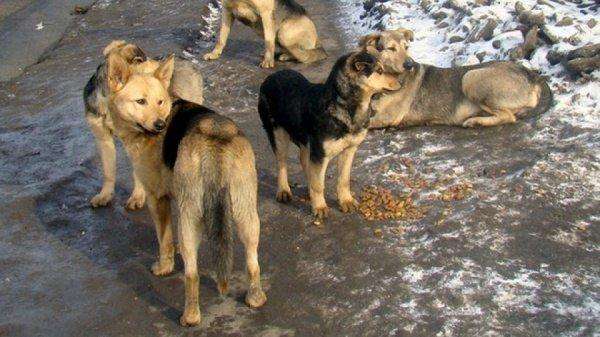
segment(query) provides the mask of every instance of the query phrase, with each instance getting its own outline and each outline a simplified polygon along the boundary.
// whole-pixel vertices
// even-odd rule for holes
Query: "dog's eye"
[[[145,105],[146,103],[146,99],[142,99],[144,98],[140,99],[137,99],[136,102],[137,103],[141,105]]]
[[[163,101],[161,100],[159,100],[158,103],[159,106],[163,104]]]

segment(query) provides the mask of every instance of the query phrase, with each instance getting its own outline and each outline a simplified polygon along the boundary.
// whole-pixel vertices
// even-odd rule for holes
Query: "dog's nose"
[[[403,66],[406,70],[410,70],[414,67],[415,63],[411,58],[407,58],[403,64]]]
[[[154,122],[154,126],[155,130],[159,131],[163,130],[166,126],[165,120],[159,119]]]

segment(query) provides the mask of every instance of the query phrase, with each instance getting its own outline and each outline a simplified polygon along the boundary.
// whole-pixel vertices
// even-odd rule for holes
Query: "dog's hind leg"
[[[214,60],[219,58],[223,50],[226,45],[227,41],[233,22],[234,18],[233,14],[230,9],[223,5],[222,14],[221,25],[218,40],[214,48],[211,52],[204,55],[203,58],[205,60]]]
[[[296,45],[288,46],[288,51],[292,54],[295,59],[302,63],[310,63],[325,59],[327,55],[323,48],[319,47],[315,49],[304,49]]]
[[[92,198],[90,202],[93,207],[105,206],[112,200],[115,188],[116,174],[116,151],[113,137],[110,131],[103,123],[103,118],[91,114],[87,114],[86,119],[94,135],[98,151],[100,155],[102,165],[103,177],[103,185],[101,190],[97,195]]]
[[[126,204],[126,208],[130,210],[136,210],[141,209],[144,205],[146,198],[146,194],[143,185],[137,176],[136,172],[134,167],[132,175],[134,186],[133,190]]]
[[[188,205],[185,201],[179,203],[179,238],[180,252],[184,263],[185,275],[185,307],[184,312],[180,319],[181,326],[193,326],[199,324],[201,320],[201,315],[199,307],[199,284],[198,265],[197,261],[199,241],[198,224],[200,217],[200,213],[196,205]]]
[[[246,295],[246,302],[249,306],[254,308],[261,307],[265,303],[267,299],[261,285],[260,272],[260,266],[258,260],[258,249],[260,233],[260,222],[257,210],[257,202],[256,183],[247,182],[251,179],[256,180],[255,168],[253,170],[254,174],[248,174],[246,181],[238,181],[230,185],[230,215],[237,228],[238,236],[244,245],[247,271],[248,275],[248,291]]]
[[[287,161],[290,138],[289,134],[282,128],[278,128],[274,130],[275,152],[278,164],[278,191],[276,197],[277,201],[285,203],[290,201],[292,197],[291,189],[288,180],[288,174]]]
[[[260,65],[263,68],[272,68],[275,64],[274,60],[275,48],[275,43],[276,35],[275,28],[274,15],[273,11],[259,13],[262,21],[262,23],[265,42],[265,51],[263,60]]]
[[[486,106],[481,105],[481,108],[485,111],[491,114],[493,116],[477,117],[472,117],[468,119],[463,123],[463,127],[474,127],[478,125],[483,126],[494,126],[498,125],[511,123],[515,123],[516,121],[515,113],[508,109],[492,109]]]
[[[148,195],[148,207],[151,215],[154,222],[159,246],[159,260],[153,264],[152,271],[155,275],[160,276],[170,274],[174,268],[174,249],[172,228],[171,221],[171,214],[170,199],[167,197],[162,197],[158,198],[153,195]]]
[[[342,151],[339,156],[337,165],[338,173],[338,180],[337,191],[339,204],[342,211],[346,213],[355,211],[358,206],[358,202],[353,197],[351,193],[350,184],[351,167],[353,162],[354,156],[358,148],[357,146],[352,146]]]
[[[322,47],[318,46],[318,39],[316,29],[313,22],[308,17],[302,17],[291,18],[283,22],[278,32],[277,37],[278,41],[282,47],[298,61],[302,63],[309,63],[324,59],[328,56]],[[284,60],[290,60],[290,57],[285,57]],[[281,55],[287,55],[285,53]]]
[[[308,169],[309,175],[309,192],[313,214],[319,218],[326,218],[329,214],[329,209],[326,203],[324,193],[324,181],[329,159],[325,157],[319,162],[315,162],[311,159],[309,159]]]

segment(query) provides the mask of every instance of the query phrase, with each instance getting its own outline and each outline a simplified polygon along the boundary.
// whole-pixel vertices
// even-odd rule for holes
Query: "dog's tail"
[[[229,193],[227,188],[218,188],[218,179],[211,179],[205,179],[205,184],[203,200],[203,210],[205,229],[207,234],[208,240],[212,247],[214,265],[216,269],[218,289],[222,294],[227,291],[229,278],[232,270],[233,263],[232,222],[228,203]]]
[[[328,55],[325,50],[321,46],[317,45],[314,49],[306,49],[298,47],[291,47],[287,49],[292,55],[296,60],[302,63],[310,63],[325,59],[326,59]]]
[[[328,56],[327,52],[326,52],[322,46],[316,46],[318,47],[310,51],[309,63],[319,61],[327,58]]]
[[[540,90],[538,102],[536,106],[526,111],[523,117],[528,119],[531,118],[538,118],[542,114],[550,109],[554,104],[554,99],[552,91],[548,84],[547,80],[534,71],[527,70],[527,74],[531,83],[539,86]]]
[[[540,92],[538,102],[536,106],[526,111],[524,117],[529,119],[530,118],[538,118],[542,114],[550,109],[554,105],[554,101],[553,94],[546,80],[541,78],[536,82],[540,87]]]
[[[268,101],[263,92],[262,85],[261,87],[259,97],[258,110],[261,121],[264,129],[267,134],[268,139],[272,149],[275,153],[276,147],[276,143],[274,137],[274,126],[272,120],[272,116],[270,112],[269,105]]]

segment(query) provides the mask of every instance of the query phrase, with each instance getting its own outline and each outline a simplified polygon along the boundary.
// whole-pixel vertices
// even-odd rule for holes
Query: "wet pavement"
[[[148,270],[158,248],[147,211],[128,212],[123,207],[131,189],[130,169],[120,148],[116,196],[109,208],[91,209],[88,200],[101,188],[100,164],[91,135],[83,118],[82,88],[100,60],[102,48],[113,39],[131,39],[152,55],[187,50],[203,54],[213,43],[200,41],[202,1],[98,1],[86,15],[76,17],[58,43],[18,77],[0,86],[0,336],[513,336],[592,336],[600,334],[600,309],[598,159],[600,141],[597,130],[570,126],[557,118],[521,122],[515,125],[477,130],[443,127],[371,132],[358,153],[352,181],[355,195],[368,185],[386,186],[401,194],[411,190],[418,205],[426,210],[424,218],[413,221],[367,221],[358,215],[345,215],[338,211],[334,193],[334,169],[328,176],[328,201],[334,212],[324,226],[313,226],[306,197],[307,189],[294,153],[290,171],[295,197],[289,206],[275,203],[276,177],[274,159],[256,113],[258,86],[271,71],[259,69],[263,41],[237,23],[220,61],[199,62],[206,81],[206,104],[236,121],[244,129],[256,151],[259,176],[259,212],[262,222],[260,260],[268,303],[257,311],[244,306],[245,276],[240,244],[236,246],[234,281],[230,296],[218,296],[205,249],[200,249],[202,326],[184,329],[177,323],[183,308],[182,262],[178,261],[176,274],[158,279]],[[345,10],[329,0],[303,0],[331,57],[314,65],[288,65],[315,81],[324,79],[335,58],[353,47],[336,23]],[[460,183],[471,187],[464,198],[436,197]],[[426,181],[417,188],[408,186],[419,180]]]

